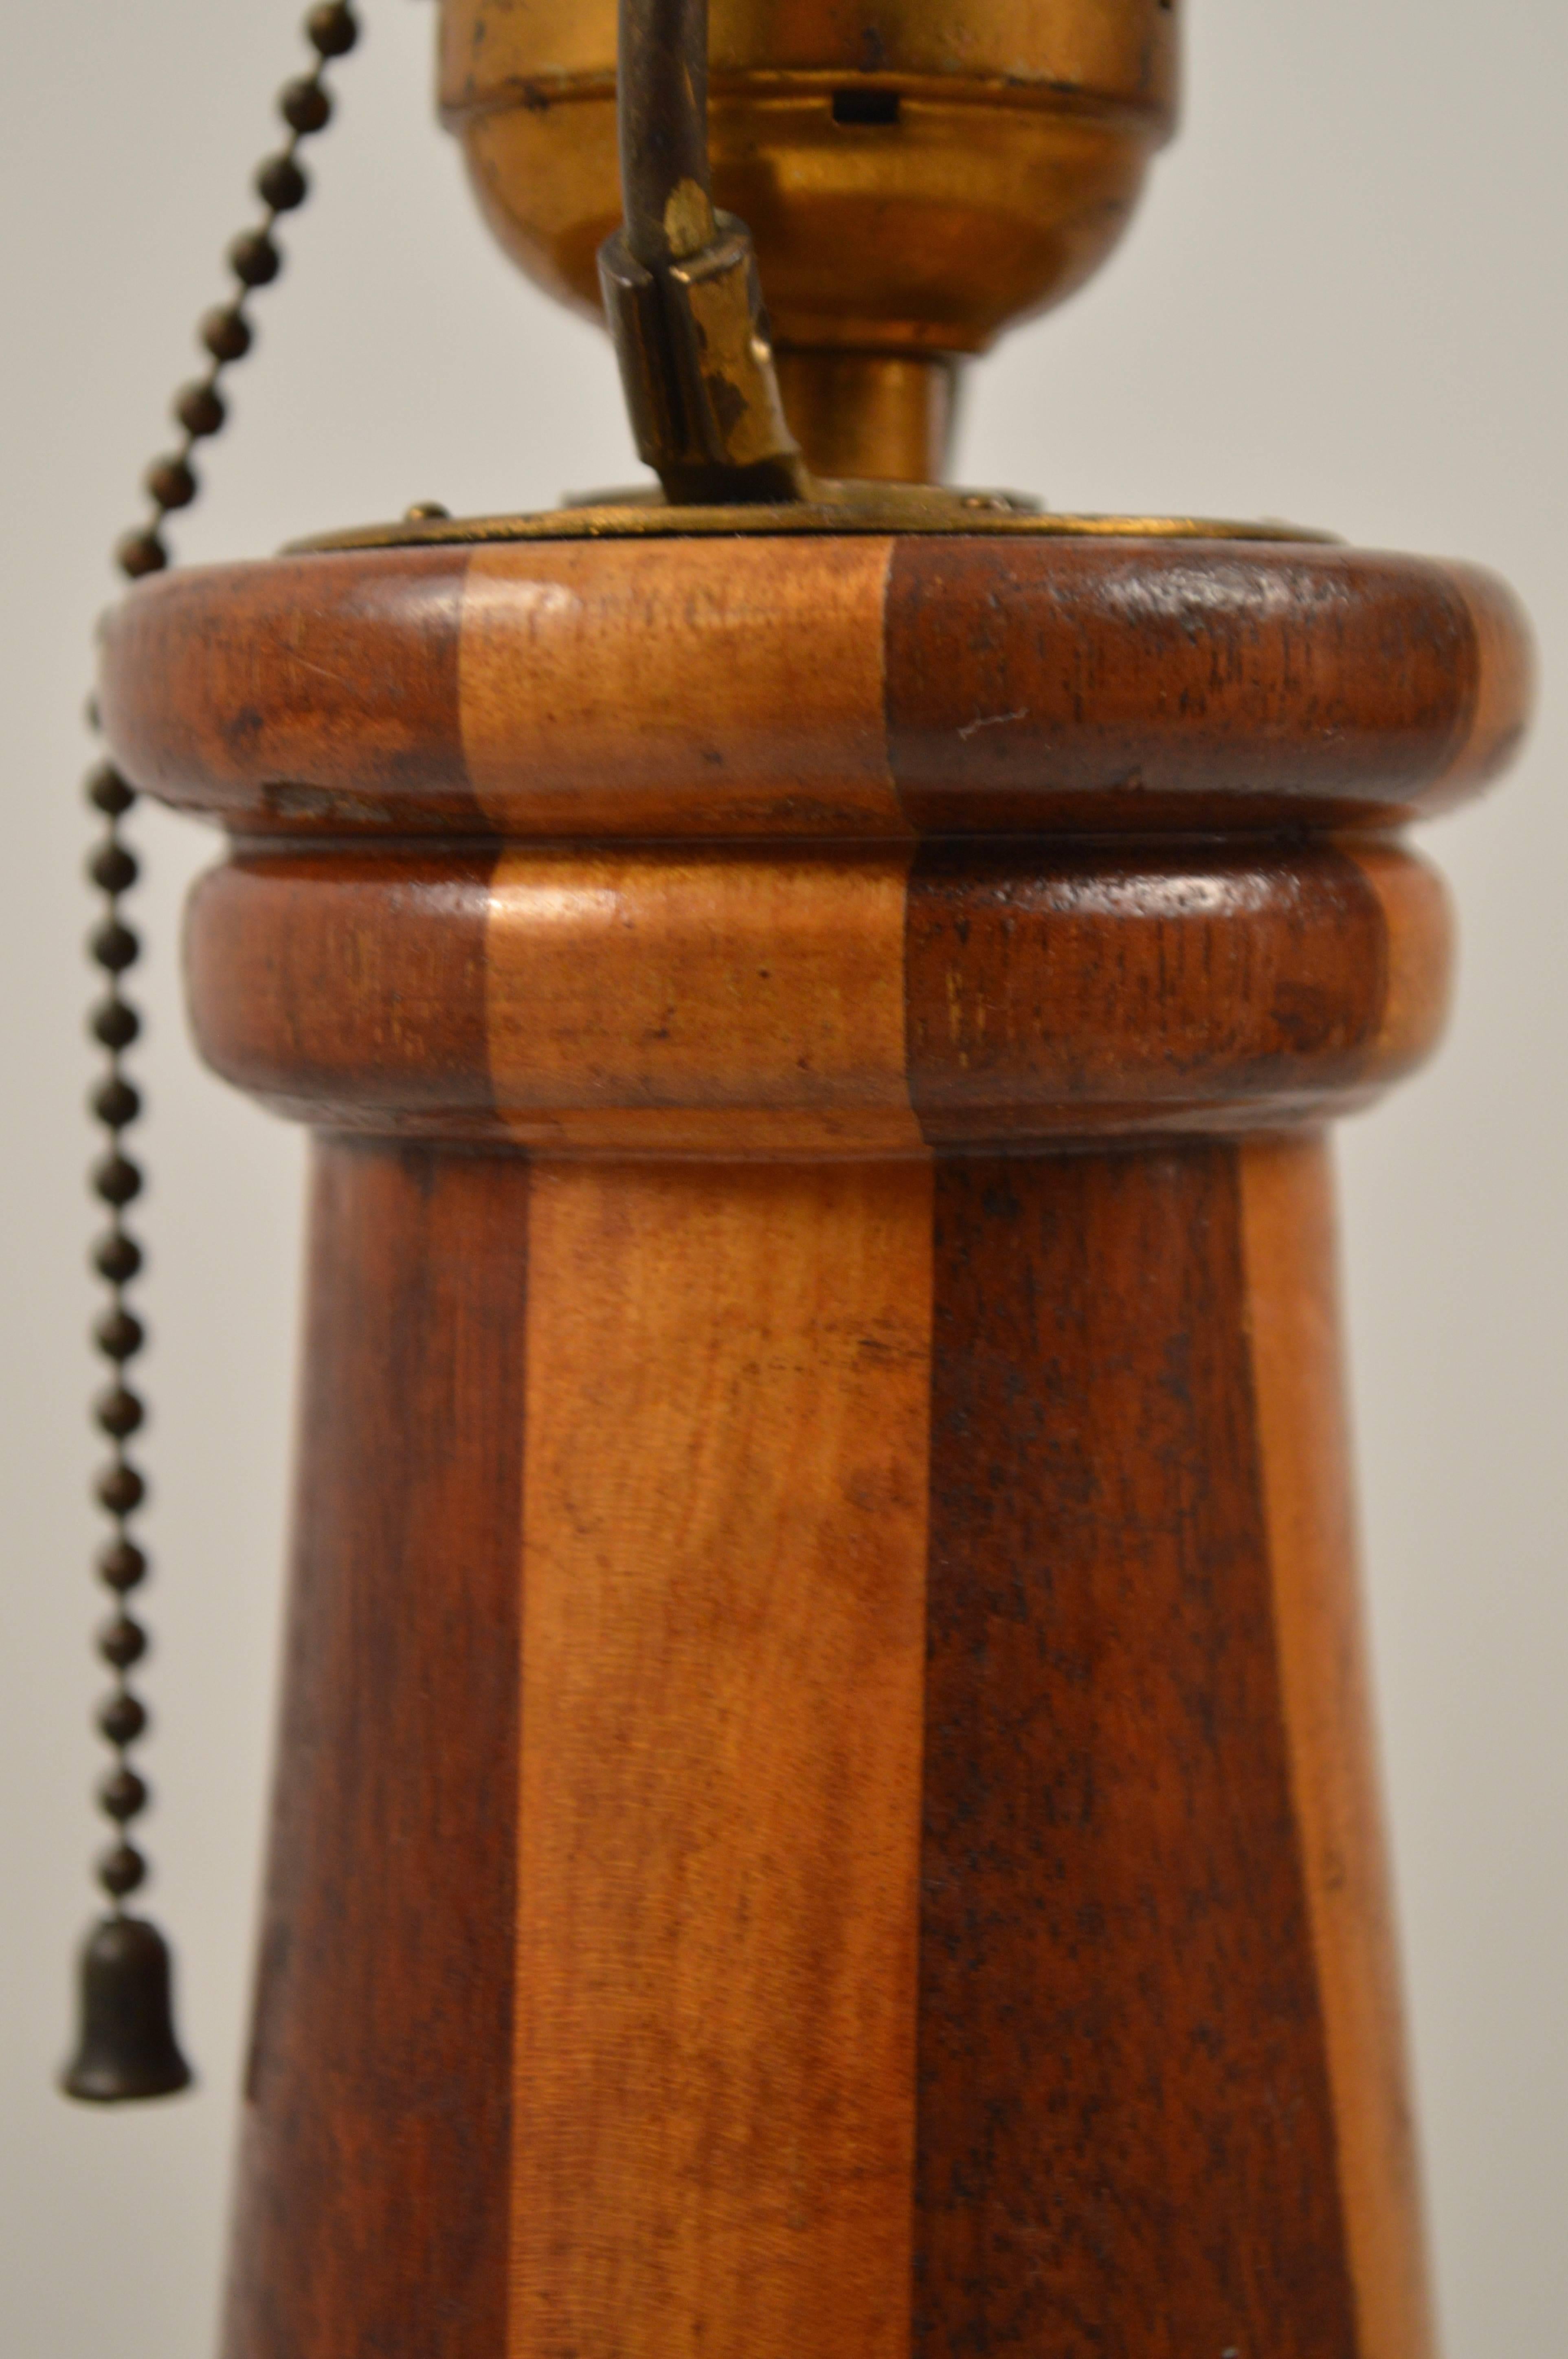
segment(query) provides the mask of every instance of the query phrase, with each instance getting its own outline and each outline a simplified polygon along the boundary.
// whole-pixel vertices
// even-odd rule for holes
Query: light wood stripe
[[[1323,1140],[1249,1144],[1241,1152],[1241,1194],[1252,1365],[1283,1701],[1336,2114],[1341,2195],[1358,2321],[1357,2359],[1430,2359],[1433,2347],[1424,2267],[1416,2155],[1406,2087],[1403,2038],[1390,1902],[1372,1751],[1369,1685],[1362,1650],[1353,1505],[1341,1386],[1331,1169]]]
[[[524,1633],[510,2359],[908,2359],[931,1292],[931,1172],[925,1163],[829,1167],[539,1165],[533,1177],[523,1556]]]
[[[905,1071],[904,913],[908,850],[846,847],[830,858],[692,851],[572,852],[536,847],[504,851],[492,878],[486,951],[489,1052],[494,1101],[514,1134],[526,1143],[654,1152],[899,1152],[921,1147]]]
[[[475,550],[466,577],[460,633],[460,700],[464,755],[475,796],[500,832],[524,836],[909,835],[888,766],[885,734],[883,615],[892,542],[871,537],[792,541],[785,564],[769,540],[635,542],[497,547]]]

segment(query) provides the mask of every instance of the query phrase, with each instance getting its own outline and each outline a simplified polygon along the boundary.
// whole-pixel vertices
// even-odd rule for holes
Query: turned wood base
[[[1387,831],[1489,776],[1519,734],[1526,693],[1522,628],[1498,585],[1458,568],[1292,546],[821,538],[315,556],[149,584],[110,621],[103,701],[120,756],[141,784],[226,819],[236,841],[193,900],[188,952],[197,1037],[218,1071],[319,1133],[291,1638],[224,2359],[1431,2359],[1418,2214],[1356,1603],[1323,1127],[1419,1062],[1442,1024],[1448,956],[1442,886]]]
[[[228,2359],[314,2352],[882,2354],[993,2349],[1419,2353],[1425,2345],[1419,2243],[1349,1555],[1323,1153],[1299,1144],[838,1167],[618,1166],[333,1142],[319,1150],[288,1695],[245,2132]]]

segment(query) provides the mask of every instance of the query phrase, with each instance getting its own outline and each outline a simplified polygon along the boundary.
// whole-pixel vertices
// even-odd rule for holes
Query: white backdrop
[[[1190,0],[1187,121],[1124,252],[1087,294],[1011,342],[976,381],[959,456],[967,477],[1043,490],[1054,505],[1292,516],[1368,543],[1478,557],[1509,574],[1533,609],[1544,653],[1544,711],[1522,768],[1491,801],[1426,836],[1456,886],[1465,950],[1457,1020],[1440,1062],[1344,1138],[1349,1287],[1371,1611],[1441,2303],[1451,2359],[1556,2359],[1568,2310],[1568,1892],[1561,1340],[1567,1330],[1563,1036],[1568,973],[1558,658],[1564,646],[1564,109],[1568,16],[1556,0],[1318,0],[1312,8]],[[300,1142],[204,1077],[183,1042],[174,962],[178,903],[211,843],[157,813],[135,823],[149,857],[151,1201],[155,1512],[155,1910],[177,1933],[200,2096],[110,2118],[66,2108],[49,2083],[67,2039],[67,1958],[90,1913],[92,1705],[87,1320],[82,932],[81,705],[92,615],[112,586],[103,560],[179,379],[269,128],[270,92],[300,61],[291,0],[2,0],[0,46],[5,504],[0,546],[5,694],[0,1384],[5,1545],[0,1712],[0,2345],[16,2359],[198,2359],[211,2348],[272,1706],[294,1332]],[[413,0],[364,0],[372,38],[338,72],[341,121],[315,148],[318,198],[288,228],[287,277],[261,299],[259,353],[234,375],[234,429],[212,449],[204,506],[176,536],[183,557],[264,553],[289,535],[439,498],[455,509],[535,505],[633,471],[607,349],[518,281],[476,224],[452,148],[428,125],[432,9]]]

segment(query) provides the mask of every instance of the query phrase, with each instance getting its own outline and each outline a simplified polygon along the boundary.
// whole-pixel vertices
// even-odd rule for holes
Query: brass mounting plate
[[[639,538],[921,534],[1334,543],[1339,536],[1280,521],[1120,515],[1060,514],[1041,510],[1018,495],[921,485],[867,484],[823,486],[832,496],[784,505],[669,506],[655,493],[617,492],[551,511],[460,517],[418,511],[395,521],[324,533],[290,542],[287,554],[448,545]]]

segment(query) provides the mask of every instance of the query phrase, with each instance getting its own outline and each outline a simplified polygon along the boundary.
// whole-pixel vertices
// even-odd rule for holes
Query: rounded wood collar
[[[106,618],[100,699],[115,756],[140,788],[250,833],[438,833],[492,839],[842,838],[1378,828],[1462,799],[1506,766],[1528,716],[1529,631],[1507,588],[1479,568],[1311,544],[843,536],[796,539],[664,539],[319,554],[175,573],[141,584]]]
[[[186,962],[198,1040],[211,1065],[276,1111],[321,1127],[600,1155],[857,1158],[1162,1134],[1249,1133],[1320,1120],[1364,1103],[1425,1057],[1445,1012],[1449,937],[1444,889],[1428,864],[1386,843],[941,844],[909,846],[254,846],[219,865],[196,890]]]

